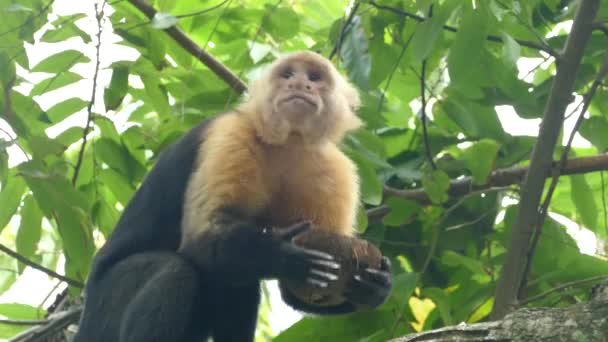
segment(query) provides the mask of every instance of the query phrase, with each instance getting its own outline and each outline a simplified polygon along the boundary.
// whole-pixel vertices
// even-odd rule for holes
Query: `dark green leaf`
[[[115,110],[119,107],[128,91],[128,86],[129,66],[118,66],[113,69],[112,76],[109,87],[105,89],[104,94],[104,103],[107,110]]]

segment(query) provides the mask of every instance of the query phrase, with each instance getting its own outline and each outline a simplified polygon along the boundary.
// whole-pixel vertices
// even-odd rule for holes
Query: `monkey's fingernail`
[[[305,251],[310,255],[315,256],[322,259],[330,260],[334,260],[334,257],[330,254],[315,250],[311,250],[313,249]]]
[[[365,271],[370,274],[375,275],[382,275],[384,272],[381,271],[376,269],[370,268],[366,268]]]
[[[337,270],[341,268],[341,266],[339,263],[330,261],[320,260],[312,260],[312,263],[318,265],[325,266],[325,267]]]
[[[325,288],[329,285],[325,282],[321,281],[311,278],[307,278],[306,281],[310,284],[314,286],[322,288]]]
[[[338,276],[334,274],[326,272],[320,271],[321,270],[312,269],[310,272],[313,274],[323,277],[330,281],[334,281],[338,279]]]

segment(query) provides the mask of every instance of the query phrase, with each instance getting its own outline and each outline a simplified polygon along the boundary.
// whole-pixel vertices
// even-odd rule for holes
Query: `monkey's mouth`
[[[316,102],[312,100],[309,96],[301,94],[294,94],[289,96],[288,96],[281,101],[282,102],[291,102],[295,100],[300,100],[305,102],[310,105],[315,107],[317,106]]]

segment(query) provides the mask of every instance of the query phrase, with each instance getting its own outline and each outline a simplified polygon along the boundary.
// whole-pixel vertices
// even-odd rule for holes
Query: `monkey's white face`
[[[262,140],[270,144],[283,144],[290,141],[289,137],[300,137],[303,142],[312,143],[328,140],[338,142],[346,132],[360,126],[360,121],[353,112],[359,106],[359,98],[357,92],[335,69],[329,61],[316,53],[308,52],[298,52],[283,57],[274,62],[270,70],[250,87],[249,99],[238,108],[251,117]]]
[[[325,96],[328,92],[331,85],[331,78],[324,66],[311,61],[297,60],[286,60],[283,64],[278,66],[274,71],[272,76],[275,82],[275,90],[272,102],[274,111],[286,117],[286,119],[297,127],[311,120],[316,120],[318,116],[323,113]]]

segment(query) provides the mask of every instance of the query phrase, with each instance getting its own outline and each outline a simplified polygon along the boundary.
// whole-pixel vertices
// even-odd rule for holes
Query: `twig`
[[[199,46],[177,27],[173,26],[163,30],[171,37],[183,48],[209,68],[213,72],[230,86],[234,90],[238,93],[242,93],[247,89],[246,84],[224,65],[213,57]],[[129,0],[130,3],[143,13],[150,19],[153,19],[157,12],[153,7],[144,0]]]
[[[14,258],[18,261],[24,264],[49,275],[55,278],[63,281],[75,287],[79,288],[83,288],[83,284],[78,281],[59,274],[54,271],[36,263],[29,259],[16,252],[4,245],[0,243],[0,251],[1,251]]]
[[[572,27],[571,32],[566,42],[564,52],[559,61],[557,70],[548,101],[545,106],[543,117],[538,137],[530,160],[530,166],[521,189],[521,196],[515,221],[512,230],[505,260],[495,291],[495,304],[491,315],[491,319],[499,319],[512,310],[524,286],[525,272],[530,246],[538,220],[540,200],[543,192],[544,183],[548,173],[554,164],[551,159],[562,125],[566,108],[570,101],[573,86],[584,51],[592,31],[592,23],[599,7],[600,0],[581,0]]]
[[[180,19],[195,16],[202,15],[209,12],[214,10],[222,6],[232,0],[225,0],[220,3],[214,6],[198,11],[191,13],[184,14],[180,15],[176,15],[175,17]]]
[[[547,296],[552,293],[571,287],[588,283],[597,282],[604,280],[608,280],[608,275],[597,276],[591,277],[584,279],[573,281],[562,284],[550,289],[543,292],[539,294],[525,299],[519,302],[519,305],[522,306],[541,299]]]
[[[429,141],[427,127],[427,122],[426,105],[427,107],[425,92],[425,81],[426,67],[427,61],[424,59],[421,66],[420,85],[421,109],[421,119],[423,134],[423,138],[425,150],[426,157],[433,170],[438,169],[434,161]]]
[[[369,4],[378,9],[385,10],[392,12],[398,15],[407,17],[419,22],[423,22],[426,18],[419,16],[415,14],[404,11],[400,9],[384,5],[380,5],[374,1],[369,1]],[[519,39],[515,39],[516,42],[522,46],[546,52],[550,55],[557,58],[559,54],[549,47],[544,45],[529,41]],[[486,40],[499,43],[503,43],[502,37],[494,35],[487,35]],[[447,25],[443,25],[443,29],[452,33],[458,32],[458,28],[451,26]]]
[[[87,142],[87,138],[93,119],[93,113],[92,109],[95,102],[95,98],[97,86],[98,76],[100,65],[100,49],[101,45],[102,23],[104,16],[104,11],[107,1],[105,0],[101,3],[101,7],[99,10],[97,2],[95,6],[96,17],[98,29],[97,33],[96,56],[91,95],[87,108],[87,120],[83,131],[81,148],[80,148],[72,179],[72,185],[76,184],[82,163]]]
[[[77,306],[65,311],[52,315],[48,320],[48,324],[37,326],[25,331],[9,340],[9,342],[34,342],[47,341],[47,338],[53,336],[71,324],[77,322],[82,311],[82,306]]]
[[[332,59],[337,53],[339,56],[340,49],[344,38],[347,33],[350,29],[352,25],[352,21],[353,21],[360,5],[360,1],[355,1],[355,2],[351,10],[340,31],[337,41],[329,55],[328,59]]]
[[[451,197],[458,197],[468,193],[493,187],[502,187],[520,183],[528,172],[529,166],[515,167],[495,170],[491,174],[487,183],[483,185],[474,185],[471,177],[466,177],[451,181],[448,192]],[[608,154],[600,154],[595,156],[574,158],[568,159],[562,170],[563,175],[579,174],[604,170],[608,170]],[[411,200],[424,204],[431,203],[424,189],[401,190],[393,188],[389,186],[384,186],[384,194],[387,196],[393,196]],[[546,178],[551,176],[551,169],[545,171],[543,176]],[[554,161],[551,167],[556,167],[558,162]],[[382,210],[378,210],[374,215],[378,215]]]
[[[16,320],[4,319],[0,319],[0,324],[15,325],[19,326],[26,325],[26,326],[41,325],[49,323],[49,320]]]

